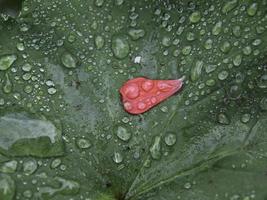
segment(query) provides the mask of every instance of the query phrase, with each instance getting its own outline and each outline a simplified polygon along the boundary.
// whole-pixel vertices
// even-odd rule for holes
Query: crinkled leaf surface
[[[7,191],[1,188],[0,195],[7,199],[94,199],[98,200],[149,199],[267,199],[266,185],[266,148],[267,74],[266,70],[267,38],[267,0],[197,1],[128,1],[124,0],[66,1],[49,1],[26,0],[20,17],[15,19],[4,17],[0,19],[0,81],[2,89],[0,93],[0,120],[10,116],[19,116],[24,112],[28,119],[17,117],[9,118],[8,123],[0,121],[0,125],[5,125],[5,129],[0,127],[1,144],[5,146],[2,139],[17,144],[16,148],[21,150],[19,154],[14,154],[7,149],[0,158],[1,176],[5,179]],[[146,76],[153,79],[173,79],[186,76],[184,90],[143,115],[133,116],[125,113],[122,107],[118,90],[126,80],[139,76]],[[42,137],[31,143],[29,136]],[[38,128],[40,124],[45,125],[42,135]],[[50,136],[56,133],[56,141]],[[59,127],[63,127],[56,131],[52,127]],[[23,145],[15,140],[23,140]],[[14,127],[9,123],[14,120]],[[28,143],[27,150],[23,150]]]

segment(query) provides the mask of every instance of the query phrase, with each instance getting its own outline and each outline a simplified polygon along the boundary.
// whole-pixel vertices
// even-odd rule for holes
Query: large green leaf
[[[2,89],[0,93],[0,171],[6,187],[0,190],[0,197],[22,199],[94,199],[98,200],[149,199],[262,199],[266,198],[264,173],[267,162],[265,145],[267,100],[266,48],[267,42],[267,0],[252,1],[244,0],[218,1],[140,1],[109,0],[81,1],[35,1],[26,0],[20,17],[15,19],[4,17],[0,19],[0,81]],[[139,76],[145,76],[156,79],[173,79],[185,76],[185,84],[182,92],[172,97],[147,113],[133,116],[126,113],[122,107],[118,90],[126,80]]]

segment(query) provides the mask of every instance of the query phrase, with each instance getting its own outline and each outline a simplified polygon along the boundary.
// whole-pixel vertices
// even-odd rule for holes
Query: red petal
[[[179,91],[182,87],[183,83],[183,79],[171,80],[152,80],[140,77],[129,80],[120,88],[120,92],[122,96],[122,100],[124,108],[126,111],[132,114],[140,114],[145,112]]]

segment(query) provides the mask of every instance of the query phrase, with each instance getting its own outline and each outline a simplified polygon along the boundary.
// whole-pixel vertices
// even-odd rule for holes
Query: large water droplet
[[[8,73],[6,73],[5,76],[5,81],[3,87],[3,89],[4,93],[8,94],[12,92],[13,85],[9,77]]]
[[[121,126],[120,125],[117,129],[117,137],[124,141],[128,141],[131,137],[131,132],[130,132],[125,128]]]
[[[67,52],[66,52],[62,54],[61,59],[62,64],[67,68],[76,68],[77,66],[77,61],[75,57],[71,54]]]
[[[0,174],[0,199],[3,200],[13,200],[15,195],[15,184],[11,177],[7,175],[3,174]]]
[[[253,3],[248,7],[247,12],[249,16],[254,16],[256,13],[258,8],[258,4],[257,3]]]
[[[112,39],[112,49],[115,57],[119,59],[123,59],[123,58],[127,57],[130,51],[130,47],[126,38],[127,37],[121,36],[114,36]]]
[[[17,169],[18,162],[15,160],[11,160],[13,161],[8,161],[4,163],[3,164],[0,168],[0,172],[7,173],[15,173]]]
[[[156,136],[154,140],[154,142],[150,148],[149,150],[152,158],[155,159],[160,159],[161,155],[161,137],[157,136]]]
[[[237,55],[233,58],[233,62],[234,66],[240,66],[240,65],[242,62],[242,55]]]
[[[195,67],[194,65],[191,69],[191,80],[194,81],[198,80],[201,75],[202,71],[202,70],[204,63],[205,62],[201,61],[197,60],[199,61],[196,61]]]
[[[228,77],[229,73],[226,71],[225,70],[221,71],[218,75],[218,79],[220,80],[224,80]]]
[[[38,164],[37,164],[36,160],[28,160],[24,162],[23,165],[23,171],[26,175],[30,175],[34,173],[37,169],[38,168]]]
[[[220,49],[222,52],[227,53],[229,52],[231,48],[231,44],[227,41],[226,41],[221,45]]]
[[[0,57],[0,70],[6,70],[11,67],[13,63],[17,60],[17,56],[13,54],[14,55],[4,55]]]

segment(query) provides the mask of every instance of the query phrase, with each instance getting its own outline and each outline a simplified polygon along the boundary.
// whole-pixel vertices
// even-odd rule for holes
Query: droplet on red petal
[[[139,95],[139,88],[137,84],[130,84],[126,86],[125,89],[125,94],[126,94],[128,98],[134,99],[138,97]]]
[[[126,111],[132,114],[139,114],[143,113],[147,111],[180,90],[183,84],[183,79],[173,80],[152,80],[140,77],[133,79],[129,80],[121,87],[120,92],[122,96],[122,100],[124,107]]]
[[[142,89],[146,91],[148,91],[152,89],[154,84],[152,80],[147,80],[143,82],[142,85]]]

